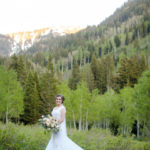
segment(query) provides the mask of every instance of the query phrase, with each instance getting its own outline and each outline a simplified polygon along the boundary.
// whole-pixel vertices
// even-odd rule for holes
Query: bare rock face
[[[9,56],[12,54],[10,53],[16,52],[20,49],[20,45],[13,40],[12,38],[5,35],[0,35],[0,55],[5,56]]]
[[[84,28],[82,27],[65,27],[61,26],[63,27],[56,27],[58,28],[51,27],[39,29],[33,31],[19,32],[9,34],[5,35],[1,35],[0,33],[0,55],[7,56],[9,56],[15,53],[19,53],[21,51],[25,51],[29,49],[34,43],[36,43],[46,36],[47,36],[51,34],[54,36],[61,36],[67,34],[75,33]]]

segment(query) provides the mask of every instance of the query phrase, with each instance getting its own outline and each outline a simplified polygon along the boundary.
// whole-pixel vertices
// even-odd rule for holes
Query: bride
[[[63,104],[64,100],[64,96],[60,95],[57,95],[56,98],[56,102],[57,106],[53,108],[52,115],[55,118],[59,121],[60,129],[55,135],[53,132],[50,140],[46,148],[46,150],[84,150],[81,148],[76,144],[69,138],[67,137],[66,124],[66,117],[65,119],[66,110]]]

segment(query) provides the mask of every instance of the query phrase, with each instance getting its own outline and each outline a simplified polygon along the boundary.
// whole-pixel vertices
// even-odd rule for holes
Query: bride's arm
[[[59,121],[58,120],[59,124],[63,122],[64,121],[66,112],[64,108],[61,110],[61,117]]]

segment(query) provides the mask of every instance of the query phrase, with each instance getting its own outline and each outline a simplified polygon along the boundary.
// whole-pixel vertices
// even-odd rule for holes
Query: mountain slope
[[[74,34],[61,34],[53,30],[52,32],[47,32],[49,34],[42,34],[36,38],[35,42],[30,39],[35,39],[33,37],[26,41],[28,46],[23,46],[27,49],[23,53],[27,54],[31,58],[38,63],[37,59],[39,55],[46,60],[48,56],[48,53],[51,53],[55,62],[57,67],[64,70],[68,70],[67,68],[71,69],[72,63],[76,61],[78,62],[80,66],[91,62],[91,58],[94,53],[97,57],[101,57],[110,54],[115,58],[115,61],[119,60],[120,55],[123,54],[130,55],[137,52],[138,46],[134,43],[139,43],[140,50],[148,49],[146,51],[147,53],[149,46],[149,42],[148,36],[150,32],[150,4],[150,0],[130,0],[121,7],[121,8],[116,10],[116,12],[101,23],[97,26],[90,26],[85,29],[79,31]],[[119,46],[116,46],[115,39],[116,35],[120,42]],[[29,33],[29,37],[36,34]],[[147,41],[146,44],[142,44],[143,41]],[[25,35],[20,37],[26,37]],[[20,38],[23,39],[25,38]],[[128,43],[127,41],[128,38]],[[138,38],[138,42],[137,41]]]
[[[15,53],[20,49],[20,45],[16,42],[10,37],[4,35],[0,35],[0,55],[7,56],[12,55],[10,54]]]
[[[50,27],[34,30],[35,31],[18,32],[5,35],[1,35],[0,40],[0,54],[3,55],[9,55],[7,56],[14,54],[12,53],[17,53],[21,51],[25,51],[29,48],[35,43],[37,43],[41,39],[47,37],[45,36],[53,35],[54,37],[58,36],[62,36],[63,35],[75,33],[84,28],[85,27],[78,27],[80,26],[75,27],[71,26],[63,26],[61,27]],[[5,43],[4,41],[5,38]],[[17,48],[16,46],[17,44]]]

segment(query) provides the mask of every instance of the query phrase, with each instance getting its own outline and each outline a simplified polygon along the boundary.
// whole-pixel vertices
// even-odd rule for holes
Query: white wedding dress
[[[60,125],[60,129],[56,134],[54,133],[53,132],[50,140],[46,148],[46,150],[84,150],[81,148],[76,144],[69,138],[67,137],[66,124],[66,119],[64,119],[64,120]],[[58,108],[55,107],[52,112],[52,116],[56,118],[58,120],[60,120],[61,116],[61,110],[64,109],[66,111],[65,107],[62,105]]]

